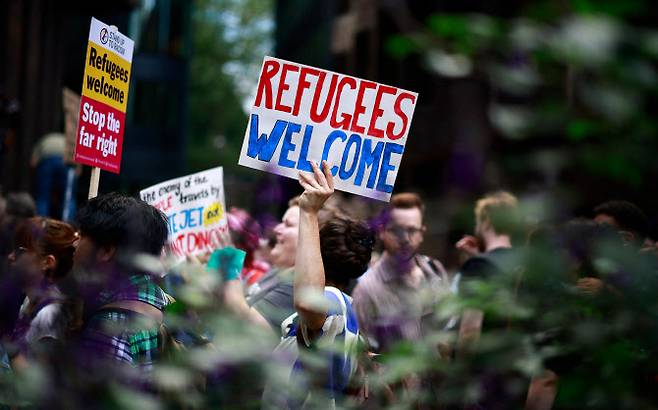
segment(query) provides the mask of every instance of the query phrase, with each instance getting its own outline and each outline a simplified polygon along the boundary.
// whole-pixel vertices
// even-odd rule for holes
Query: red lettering
[[[163,199],[153,205],[156,208],[164,212],[168,211],[172,206],[171,201],[172,201],[172,197],[171,195],[166,198],[168,199]]]
[[[198,234],[201,240],[200,241],[201,243],[199,247],[203,249],[205,249],[211,246],[211,243],[209,237],[209,233],[208,231],[204,231],[204,232]]]
[[[347,130],[349,127],[352,117],[350,114],[342,113],[341,114],[342,119],[339,123],[336,119],[337,113],[339,106],[340,99],[342,98],[342,91],[346,85],[350,85],[350,89],[356,89],[357,85],[355,79],[350,77],[344,77],[338,84],[338,91],[335,98],[334,102],[334,106],[331,119],[330,120],[330,124],[332,128],[335,128]]]
[[[373,112],[371,118],[367,134],[374,137],[379,138],[384,138],[384,133],[383,129],[376,128],[376,123],[379,118],[383,115],[384,111],[380,107],[381,101],[384,94],[388,94],[395,95],[397,89],[393,87],[382,85],[380,85],[377,91],[373,108]]]
[[[301,100],[303,96],[303,90],[309,88],[311,84],[309,81],[306,81],[306,76],[309,74],[317,76],[320,74],[320,71],[312,68],[306,67],[302,67],[300,72],[296,96],[293,108],[292,115],[298,115],[299,113]]]
[[[274,60],[269,60],[264,63],[262,71],[260,76],[255,104],[256,107],[260,107],[263,94],[265,92],[265,108],[272,109],[272,86],[271,82],[273,77],[276,75],[279,70],[279,63]]]
[[[358,125],[358,120],[360,115],[364,113],[366,108],[363,104],[363,99],[365,91],[367,88],[373,89],[376,87],[376,83],[364,80],[360,82],[355,105],[355,109],[352,120],[351,127],[351,131],[362,134],[365,130],[365,128]]]
[[[181,254],[184,253],[183,250],[183,246],[184,234],[180,234],[172,243],[172,247],[173,247],[177,248],[180,252]]]
[[[191,232],[187,234],[186,239],[186,245],[187,245],[186,249],[186,253],[191,254],[193,253],[196,248],[197,244],[197,238],[195,234]],[[193,240],[193,241],[190,240],[194,239]]]
[[[209,241],[212,247],[215,248],[222,246],[221,230],[219,229],[214,229],[210,231],[210,236]]]
[[[182,250],[177,242],[173,242],[168,245],[169,250],[177,257],[179,257],[183,255],[183,251]]]
[[[299,70],[299,66],[284,63],[279,81],[279,87],[276,101],[275,106],[275,110],[276,110],[288,113],[292,112],[292,108],[281,103],[282,97],[283,92],[291,87],[285,83],[286,77],[288,72],[291,71],[295,72]]]
[[[315,88],[315,92],[311,106],[310,115],[311,120],[317,123],[323,122],[327,117],[336,88],[338,77],[339,76],[334,74],[331,79],[328,92],[322,112],[318,115],[318,105],[325,78],[326,78],[327,72],[320,72],[318,82]]]
[[[416,97],[410,93],[404,92],[399,95],[395,101],[394,106],[394,112],[399,116],[402,121],[402,127],[401,131],[397,134],[394,133],[394,129],[395,125],[394,122],[389,122],[387,126],[387,137],[392,140],[396,140],[402,137],[405,133],[407,129],[409,119],[406,114],[402,111],[401,106],[401,102],[406,99],[410,99],[415,104]]]

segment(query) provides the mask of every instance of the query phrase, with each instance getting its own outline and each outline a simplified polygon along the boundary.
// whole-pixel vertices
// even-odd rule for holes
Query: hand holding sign
[[[330,168],[324,160],[322,163],[323,170],[321,172],[315,162],[311,162],[313,174],[299,172],[299,182],[305,190],[300,197],[299,206],[302,211],[317,213],[326,201],[334,192],[334,183]]]

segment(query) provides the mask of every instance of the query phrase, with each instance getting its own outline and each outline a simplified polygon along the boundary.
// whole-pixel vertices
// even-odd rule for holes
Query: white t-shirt
[[[61,300],[55,300],[41,308],[30,322],[29,327],[24,336],[24,341],[29,345],[45,338],[50,338],[58,340],[63,340],[67,327],[67,321],[64,314]],[[28,297],[26,297],[21,307],[19,314],[19,319],[26,318],[26,312],[30,302]]]

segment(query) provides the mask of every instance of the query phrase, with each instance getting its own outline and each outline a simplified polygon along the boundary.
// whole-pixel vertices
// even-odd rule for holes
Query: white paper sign
[[[398,88],[270,57],[265,57],[260,76],[256,98],[252,108],[242,147],[239,164],[245,166],[296,179],[299,171],[311,171],[310,161],[327,160],[332,166],[336,189],[386,201],[390,199],[405,147],[418,94]]]
[[[163,182],[140,191],[140,197],[146,202],[152,205],[167,215],[169,228],[167,251],[179,261],[185,259],[185,255],[195,255],[211,251],[226,244],[226,236],[228,232],[223,181],[223,170],[221,166],[212,169]]]

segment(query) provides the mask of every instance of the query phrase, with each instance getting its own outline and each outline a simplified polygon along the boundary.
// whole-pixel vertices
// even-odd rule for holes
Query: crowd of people
[[[649,233],[649,219],[638,207],[627,201],[609,201],[595,208],[590,218],[528,225],[516,196],[500,191],[481,198],[474,206],[474,232],[466,234],[454,245],[464,258],[460,266],[446,266],[434,257],[419,253],[426,232],[424,200],[416,193],[396,193],[384,210],[366,219],[355,217],[333,199],[333,178],[326,163],[312,164],[313,172],[298,175],[304,193],[292,199],[270,238],[246,211],[233,208],[228,215],[233,244],[204,255],[191,256],[184,265],[169,266],[163,257],[168,233],[167,219],[161,212],[139,199],[115,193],[97,196],[80,208],[73,224],[38,215],[30,196],[16,194],[0,201],[1,244],[0,322],[0,408],[41,407],[65,408],[166,407],[203,408],[427,408],[450,409],[651,408],[658,404],[657,247]]]

